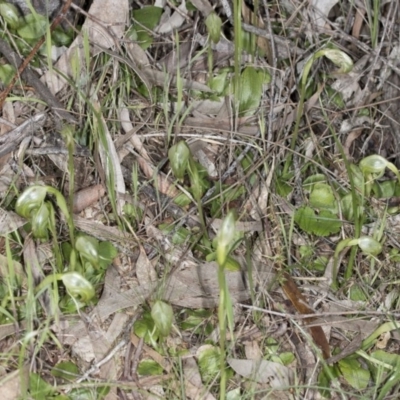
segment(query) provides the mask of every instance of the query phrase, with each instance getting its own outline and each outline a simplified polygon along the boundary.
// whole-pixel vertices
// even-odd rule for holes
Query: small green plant
[[[222,225],[217,235],[217,244],[216,257],[218,265],[218,282],[220,291],[218,313],[220,341],[220,369],[221,373],[220,382],[220,398],[225,398],[227,381],[226,358],[226,349],[225,345],[226,337],[226,329],[228,325],[232,338],[234,325],[233,312],[233,307],[225,277],[226,262],[231,251],[235,237],[235,225],[236,219],[233,211],[229,211],[222,223]]]
[[[47,186],[34,185],[26,189],[18,198],[15,207],[17,213],[28,220],[30,228],[34,237],[43,241],[47,241],[51,239],[53,244],[52,248],[56,257],[56,264],[57,270],[52,275],[48,275],[40,284],[37,289],[37,293],[49,287],[57,288],[57,282],[61,281],[66,289],[69,296],[61,300],[61,305],[70,312],[74,311],[90,301],[95,296],[95,286],[102,282],[105,271],[117,254],[115,247],[110,242],[100,242],[91,236],[80,234],[76,237],[72,217],[64,197],[57,189]],[[56,204],[62,213],[69,228],[69,242],[63,242],[61,251],[58,241],[55,214],[53,204],[47,196],[53,196]],[[69,265],[67,271],[65,265]]]
[[[25,54],[29,51],[29,47],[35,44],[37,40],[46,34],[49,24],[49,20],[46,16],[38,14],[35,12],[22,16],[16,6],[12,4],[2,2],[0,5],[0,16],[7,28],[15,37],[15,41],[21,52]],[[51,35],[52,44],[59,46],[67,46],[72,42],[73,36],[73,31],[71,30],[67,32],[60,27],[56,27],[56,28]]]

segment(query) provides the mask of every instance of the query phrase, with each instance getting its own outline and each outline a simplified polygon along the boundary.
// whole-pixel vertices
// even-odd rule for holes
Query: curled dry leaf
[[[156,30],[159,33],[165,34],[170,32],[175,29],[181,27],[185,20],[185,15],[186,15],[188,11],[186,7],[186,2],[187,1],[183,0],[177,9],[171,16],[168,20],[162,23]]]
[[[125,133],[130,136],[129,140],[134,148],[145,160],[150,161],[150,158],[140,138],[136,133],[136,130],[130,120],[128,108],[123,107],[120,112],[121,126]]]
[[[93,186],[84,189],[74,194],[73,212],[78,213],[82,211],[88,207],[96,202],[105,195],[105,190],[102,184],[97,185]]]
[[[154,267],[148,258],[144,249],[141,245],[140,250],[139,257],[136,262],[136,274],[138,281],[140,285],[144,285],[153,282],[157,281],[157,274]]]

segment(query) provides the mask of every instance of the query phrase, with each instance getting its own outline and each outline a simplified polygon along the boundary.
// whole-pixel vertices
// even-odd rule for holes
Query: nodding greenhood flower
[[[339,70],[336,72],[341,73],[347,73],[351,71],[354,65],[352,60],[347,54],[340,50],[336,49],[323,49],[322,51],[323,55],[332,61],[335,65],[339,66]]]
[[[94,297],[95,293],[94,289],[91,283],[84,278],[83,276],[76,272],[69,272],[62,275],[61,279],[64,285],[68,292],[76,301],[80,302],[87,303]]]
[[[80,256],[87,260],[93,267],[97,268],[99,264],[99,244],[98,240],[93,237],[85,235],[79,235],[76,240],[75,247],[78,252]]]
[[[37,211],[42,205],[46,196],[47,192],[47,188],[44,186],[35,185],[25,189],[23,193],[19,197],[16,203],[15,211],[21,216],[25,218],[30,218],[33,212]]]
[[[19,28],[18,27],[20,22],[19,17],[20,17],[20,13],[18,9],[15,5],[8,3],[0,3],[0,14],[3,18],[6,23],[13,29]]]
[[[227,259],[229,253],[231,249],[232,243],[235,238],[235,224],[236,220],[234,211],[229,211],[227,215],[224,219],[222,223],[221,227],[217,235],[217,250],[216,248],[217,261],[220,266],[224,265]]]
[[[170,163],[171,167],[175,177],[179,180],[183,179],[188,166],[188,163],[191,156],[190,150],[185,141],[180,141],[170,148],[168,152],[168,156]]]
[[[35,238],[40,239],[48,239],[48,231],[50,220],[50,212],[49,208],[52,205],[43,202],[38,210],[36,211],[32,217],[32,233]]]
[[[375,256],[379,255],[382,251],[382,246],[376,239],[366,236],[361,236],[360,238],[352,239],[346,239],[339,242],[336,248],[334,255],[333,281],[333,285],[336,289],[337,285],[336,276],[338,269],[338,261],[339,255],[342,250],[347,247],[355,246],[359,246],[363,253],[371,256]],[[352,274],[352,269],[349,264],[345,272],[345,279],[349,279]]]
[[[380,178],[384,174],[386,167],[395,174],[400,183],[400,175],[399,171],[394,164],[389,162],[383,157],[379,155],[370,155],[361,160],[359,164],[360,169],[364,175],[368,175],[373,174],[375,179]]]
[[[373,238],[366,236],[359,237],[361,238],[351,240],[348,244],[348,246],[358,245],[361,250],[366,254],[370,255],[375,256],[379,255],[382,251],[382,246],[378,241]]]
[[[339,242],[336,248],[335,253],[335,257],[338,257],[339,254],[344,248],[354,246],[358,246],[365,254],[375,256],[379,255],[382,251],[382,245],[375,239],[371,237],[367,236],[361,236],[360,238],[352,239],[346,239]]]

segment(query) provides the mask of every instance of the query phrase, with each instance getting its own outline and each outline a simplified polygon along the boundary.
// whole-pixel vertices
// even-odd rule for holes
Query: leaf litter
[[[171,378],[169,364],[177,355],[164,353],[155,341],[144,344],[133,336],[132,325],[157,300],[174,306],[174,328],[168,338],[176,351],[186,349],[183,371],[185,381],[182,388],[188,398],[218,398],[215,384],[206,381],[194,355],[196,349],[214,336],[207,330],[200,334],[194,328],[191,335],[179,330],[179,309],[183,316],[197,310],[217,309],[220,291],[215,260],[207,261],[188,237],[177,244],[179,226],[167,233],[159,226],[177,216],[180,226],[190,227],[189,237],[196,237],[203,222],[194,205],[180,205],[178,213],[166,200],[185,194],[194,201],[186,180],[177,183],[164,161],[169,146],[179,137],[186,139],[197,161],[205,168],[210,182],[219,181],[226,191],[237,182],[247,190],[227,198],[216,206],[248,210],[235,226],[248,240],[233,250],[240,269],[226,272],[227,286],[235,310],[236,336],[256,319],[256,312],[272,313],[256,325],[261,334],[253,343],[255,354],[230,338],[237,351],[247,353],[247,359],[232,357],[227,361],[234,372],[230,385],[232,394],[246,390],[250,382],[258,384],[257,390],[275,392],[297,387],[303,375],[299,369],[306,370],[306,385],[318,384],[311,365],[319,360],[318,346],[332,367],[332,375],[342,376],[341,388],[365,390],[372,377],[360,359],[368,359],[370,371],[377,372],[368,337],[378,341],[374,345],[385,353],[396,336],[396,324],[376,336],[388,318],[396,318],[396,292],[390,290],[397,277],[389,265],[397,262],[396,215],[377,213],[361,228],[373,235],[380,229],[386,237],[387,257],[370,264],[360,258],[357,272],[363,286],[355,279],[333,294],[326,282],[332,281],[336,272],[326,266],[325,276],[314,271],[316,260],[307,253],[331,246],[333,256],[338,231],[324,230],[324,200],[316,199],[317,191],[303,191],[304,170],[319,167],[328,178],[324,194],[332,188],[329,204],[338,210],[338,197],[349,184],[343,163],[338,161],[339,148],[329,130],[335,128],[348,160],[357,162],[367,154],[379,153],[398,162],[398,45],[390,35],[387,23],[398,32],[396,4],[380,5],[380,15],[359,4],[351,6],[354,23],[341,26],[344,5],[335,1],[313,2],[308,6],[297,4],[274,5],[268,14],[284,28],[270,28],[264,6],[242,6],[243,28],[248,42],[240,73],[239,115],[235,115],[230,79],[233,69],[232,9],[224,1],[214,7],[206,0],[174,5],[156,1],[159,17],[150,22],[140,19],[150,11],[147,4],[136,6],[136,21],[136,42],[126,38],[126,22],[131,18],[128,2],[92,1],[81,32],[55,65],[41,77],[53,94],[72,92],[66,76],[93,94],[90,101],[97,118],[89,125],[98,135],[105,134],[97,143],[98,167],[104,171],[102,186],[92,178],[90,199],[81,200],[77,192],[75,227],[101,240],[114,242],[121,254],[107,270],[98,303],[77,316],[62,315],[45,291],[37,296],[44,311],[55,318],[52,328],[60,341],[77,358],[82,380],[95,377],[111,382],[120,380],[123,363],[130,365],[129,345],[137,349],[137,359],[148,357],[162,366],[165,375],[147,386],[141,376],[136,387],[152,388],[163,397],[176,383],[163,384]],[[26,142],[24,128],[35,119],[45,131],[53,123],[38,112],[29,120],[17,111],[18,122],[5,104],[2,116],[11,115],[8,126],[2,121],[0,143],[3,173],[1,193],[7,193],[14,178],[18,188],[27,184],[10,168],[11,150],[25,151],[38,144],[40,132]],[[309,86],[304,88],[304,118],[293,154],[294,172],[288,175],[280,166],[287,156],[293,124],[298,122],[300,83],[307,60],[322,47],[325,34],[336,48],[344,48],[356,65],[346,74],[335,71],[327,61],[312,62]],[[90,57],[109,56],[114,62],[113,76],[128,68],[137,79],[133,97],[119,98],[125,89],[113,100],[115,110],[104,108],[106,97],[91,80],[87,54],[83,51],[89,43]],[[52,260],[38,261],[39,246],[25,238],[23,256],[26,272],[16,260],[12,269],[25,283],[28,270],[39,285]],[[125,233],[114,223],[124,214],[135,179],[155,188],[155,197],[133,193],[143,218],[129,222]],[[2,216],[2,237],[21,230],[26,221],[12,212],[6,195]],[[224,22],[225,36],[209,45],[204,20],[214,11]],[[22,154],[18,160],[21,169],[41,178],[51,156],[27,163]],[[269,167],[253,177],[245,165],[234,161],[247,141],[253,145],[244,158],[256,170],[263,163]],[[1,324],[0,337],[6,340],[26,329],[26,321]],[[213,236],[221,226],[221,215],[211,215],[212,205],[207,207],[207,233]],[[299,225],[294,213],[309,199],[312,218]],[[209,80],[225,68],[226,72],[219,92],[214,92]],[[1,276],[6,279],[10,266],[3,241]],[[368,41],[375,36],[373,20],[383,23],[375,47]],[[19,395],[12,375],[10,383],[2,385],[15,398]],[[340,236],[353,237],[352,224],[340,225]],[[70,172],[65,161],[55,163],[59,177]],[[299,164],[308,133],[312,145],[308,146],[302,168]],[[286,352],[298,356],[297,364],[284,364]],[[122,391],[112,384],[106,398],[116,398]],[[289,244],[293,231],[303,238],[302,244]],[[121,121],[122,140],[118,140],[114,120]],[[117,200],[113,216],[109,203],[113,191]],[[348,261],[351,251],[340,256],[339,266]],[[21,110],[23,100],[13,100],[14,110]],[[267,346],[280,348],[277,354],[268,355]],[[230,165],[236,165],[235,171],[221,178]],[[281,340],[277,327],[281,323],[286,340]],[[305,398],[313,398],[317,392],[306,389]],[[132,159],[139,167],[134,178],[132,171]],[[389,198],[394,206],[396,193],[394,189]],[[371,283],[366,278],[370,270],[375,276]],[[385,385],[382,393],[398,389]],[[289,247],[289,260],[281,260]],[[264,136],[268,127],[268,152]],[[374,293],[368,290],[376,284],[379,290]],[[198,326],[213,323],[204,319]],[[321,226],[313,227],[313,217]],[[383,381],[374,380],[377,389]],[[256,41],[248,32],[257,33]],[[160,97],[160,89],[169,96]],[[110,218],[101,217],[108,210]],[[271,335],[273,343],[264,342]],[[259,56],[251,55],[255,47]],[[149,392],[143,398],[155,396]]]

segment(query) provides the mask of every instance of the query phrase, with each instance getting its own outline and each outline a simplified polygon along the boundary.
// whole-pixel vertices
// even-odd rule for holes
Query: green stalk
[[[219,398],[223,400],[226,396],[227,373],[225,365],[226,363],[225,342],[226,336],[226,311],[225,307],[226,301],[226,282],[224,268],[224,264],[219,266],[218,271],[218,278],[220,291],[220,295],[218,313],[219,322],[220,338],[220,368],[221,372],[220,381],[220,394]]]
[[[359,205],[360,199],[358,195],[353,175],[350,164],[343,149],[343,147],[325,111],[321,103],[321,109],[330,131],[344,162],[346,170],[350,184],[352,200],[353,211],[354,219],[354,238],[356,239],[360,237],[361,233],[362,221],[363,217],[359,212]],[[348,280],[352,276],[355,259],[357,251],[357,247],[353,246],[351,249],[345,274],[345,279]],[[335,269],[334,273],[338,274],[337,273],[337,259],[335,259]],[[332,283],[332,287],[337,286],[336,276],[334,276],[335,282]],[[363,201],[363,197],[361,200]]]
[[[242,38],[241,15],[241,0],[233,0],[234,10],[234,44],[235,48],[234,55],[234,102],[235,102],[234,106],[235,112],[238,112],[239,105],[240,91],[240,74],[241,64],[242,42]]]

